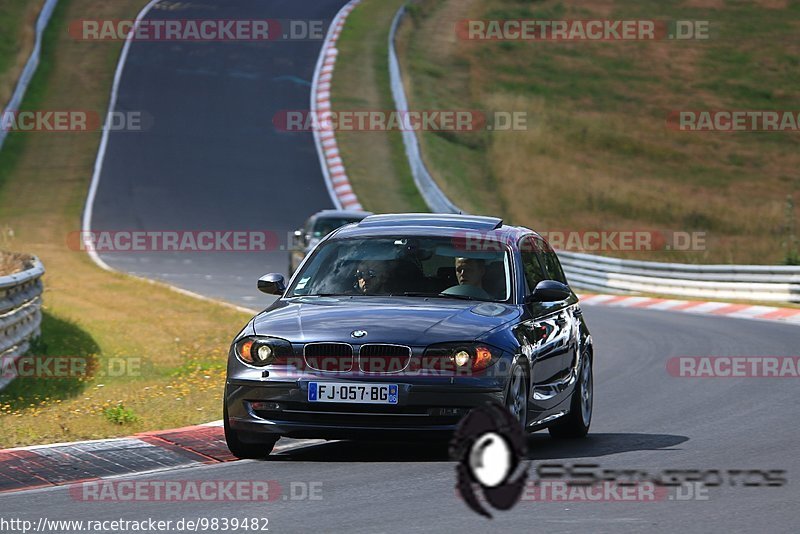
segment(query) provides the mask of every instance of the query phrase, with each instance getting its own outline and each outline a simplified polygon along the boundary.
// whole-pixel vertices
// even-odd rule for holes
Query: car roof
[[[346,210],[326,209],[315,213],[312,217],[316,219],[319,218],[364,218],[372,215],[372,212],[357,210]]]
[[[448,227],[466,230],[481,230],[488,231],[500,228],[503,224],[503,220],[495,217],[478,216],[458,214],[442,214],[409,213],[405,214],[388,214],[374,215],[366,218],[359,223],[359,227],[414,226]]]
[[[468,232],[486,233],[493,239],[509,242],[514,242],[523,235],[535,232],[523,227],[504,225],[502,219],[493,217],[457,214],[406,213],[402,214],[385,214],[369,216],[359,222],[342,227],[333,234],[331,238],[341,238],[396,235],[425,236],[469,236]]]

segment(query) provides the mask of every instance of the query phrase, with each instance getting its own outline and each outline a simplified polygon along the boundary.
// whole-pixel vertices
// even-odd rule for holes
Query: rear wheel
[[[229,450],[236,457],[242,459],[262,459],[269,456],[278,440],[280,436],[275,436],[265,435],[262,439],[259,435],[259,441],[254,443],[242,441],[239,433],[231,428],[229,422],[227,406],[227,393],[224,397],[223,416],[223,423],[225,439]]]
[[[552,437],[559,438],[580,438],[586,436],[590,428],[593,406],[593,379],[592,362],[589,352],[585,352],[582,359],[579,375],[571,400],[569,413],[548,429]]]

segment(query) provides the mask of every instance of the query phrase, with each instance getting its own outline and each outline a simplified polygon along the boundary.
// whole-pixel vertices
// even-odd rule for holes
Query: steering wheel
[[[451,287],[441,292],[443,295],[466,296],[486,300],[493,300],[490,294],[480,287],[468,284],[464,284]]]

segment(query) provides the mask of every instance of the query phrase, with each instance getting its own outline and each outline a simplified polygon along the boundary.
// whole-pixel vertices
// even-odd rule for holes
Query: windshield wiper
[[[293,295],[293,297],[329,297],[348,296],[343,294],[337,293],[316,293],[318,294],[297,295]]]
[[[448,298],[466,300],[477,300],[482,301],[485,299],[480,299],[466,295],[458,295],[443,293],[410,292],[404,292],[401,296],[414,297],[441,298]]]

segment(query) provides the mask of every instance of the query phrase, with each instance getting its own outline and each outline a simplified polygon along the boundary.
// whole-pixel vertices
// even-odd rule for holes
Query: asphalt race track
[[[527,532],[795,532],[800,486],[798,380],[789,378],[677,378],[666,372],[667,359],[677,356],[797,356],[800,331],[793,325],[657,311],[586,306],[585,315],[595,339],[595,414],[589,438],[575,442],[558,442],[539,432],[528,441],[532,478],[539,463],[597,464],[604,469],[638,469],[657,474],[667,470],[783,470],[788,483],[781,487],[730,485],[709,489],[705,499],[666,499],[656,502],[519,502],[511,511],[497,512],[491,523],[473,513],[454,495],[455,471],[442,444],[333,442],[297,448],[260,462],[246,461],[142,475],[137,480],[277,480],[285,490],[295,483],[321,483],[321,500],[279,498],[273,502],[82,502],[63,487],[2,495],[0,506],[22,519],[128,519],[267,518],[273,532],[485,532],[489,530]],[[120,108],[149,110],[157,121],[152,131],[113,135],[109,146],[95,209],[94,229],[292,229],[310,213],[330,205],[310,134],[277,134],[270,125],[274,110],[307,108],[308,86],[289,77],[310,81],[319,43],[226,43],[189,44],[137,43],[132,47],[120,92]],[[214,253],[209,255],[109,254],[102,258],[115,268],[166,281],[191,290],[257,308],[255,278],[264,271],[285,271],[285,251],[259,255]],[[152,11],[150,16],[190,18],[331,18],[343,1],[202,0],[204,6],[177,12]]]
[[[510,511],[497,513],[491,523],[473,513],[454,495],[455,472],[443,446],[427,444],[329,442],[274,455],[264,462],[244,461],[143,476],[152,480],[276,480],[285,488],[293,482],[322,482],[321,501],[279,500],[265,503],[209,502],[104,503],[75,501],[65,487],[0,496],[0,505],[23,519],[143,519],[149,517],[163,520],[204,517],[268,517],[271,532],[481,532],[497,528],[527,532],[796,532],[796,507],[800,497],[797,480],[798,405],[796,379],[676,378],[666,373],[666,359],[680,355],[792,355],[797,347],[797,327],[737,319],[698,317],[666,312],[589,308],[585,314],[597,340],[595,417],[589,439],[565,443],[551,440],[546,433],[534,434],[529,443],[532,472],[541,461],[575,464],[595,463],[606,469],[642,469],[652,473],[671,469],[732,470],[785,470],[788,483],[785,487],[729,487],[708,489],[708,500],[644,502],[520,502]]]
[[[132,42],[118,92],[116,112],[142,112],[144,130],[110,132],[90,225],[93,231],[258,231],[277,237],[274,249],[267,252],[100,252],[101,259],[115,269],[154,279],[251,308],[258,308],[270,301],[256,291],[256,279],[268,272],[288,271],[287,234],[300,226],[312,212],[334,207],[324,183],[311,132],[285,132],[274,128],[273,117],[281,110],[308,110],[311,82],[322,40],[262,41],[180,42]],[[146,18],[173,19],[291,19],[324,21],[325,29],[345,0],[215,0],[181,3],[183,9],[171,10],[151,9]]]

